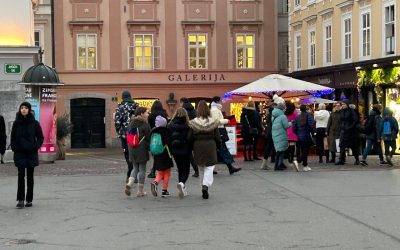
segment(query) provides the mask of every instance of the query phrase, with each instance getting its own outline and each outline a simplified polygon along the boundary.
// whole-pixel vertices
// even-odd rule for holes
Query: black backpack
[[[172,132],[171,137],[171,147],[179,148],[184,146],[186,143],[185,134],[185,130],[181,130],[183,131],[176,131]]]

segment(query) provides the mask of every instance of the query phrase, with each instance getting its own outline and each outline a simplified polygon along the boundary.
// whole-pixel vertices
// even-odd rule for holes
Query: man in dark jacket
[[[129,123],[130,116],[134,114],[135,110],[139,105],[132,99],[131,94],[128,90],[122,91],[122,101],[117,107],[115,115],[115,128],[118,135],[121,141],[121,146],[122,146],[125,159],[128,165],[128,169],[127,174],[126,181],[127,183],[130,176],[133,166],[129,159],[129,155],[127,143],[126,138],[127,127]]]
[[[375,148],[379,156],[380,161],[381,165],[385,163],[382,152],[381,143],[381,120],[382,122],[381,111],[382,107],[378,104],[375,104],[367,119],[364,129],[364,132],[366,136],[366,140],[367,144],[365,149],[364,150],[360,164],[363,166],[367,166],[368,164],[366,161],[368,155],[373,146]]]
[[[342,103],[342,108],[340,112],[340,152],[340,156],[339,161],[334,164],[337,165],[345,165],[345,152],[346,148],[351,148],[351,149],[356,160],[354,164],[357,165],[359,164],[358,145],[357,140],[354,140],[355,137],[358,137],[358,132],[359,118],[355,110],[351,109],[349,106],[350,103],[349,100],[344,100]]]
[[[192,120],[196,118],[197,117],[197,113],[195,109],[188,99],[189,98],[183,97],[180,100],[181,107],[182,107],[187,111],[189,119]],[[190,154],[190,162],[192,166],[192,167],[195,172],[192,176],[193,177],[199,177],[199,170],[197,165],[194,161],[193,154]]]
[[[0,115],[0,150],[1,160],[1,164],[4,164],[3,158],[6,150],[6,131],[5,122],[3,116]]]

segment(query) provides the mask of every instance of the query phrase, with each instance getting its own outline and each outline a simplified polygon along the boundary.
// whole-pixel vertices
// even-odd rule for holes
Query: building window
[[[295,38],[296,46],[295,58],[296,64],[296,69],[301,69],[301,35],[296,35],[296,40]]]
[[[309,67],[315,67],[316,63],[316,50],[315,45],[316,47],[315,40],[315,30],[311,30],[313,31],[309,31]]]
[[[236,37],[236,67],[239,68],[255,68],[255,35],[253,34],[237,34]]]
[[[371,53],[371,14],[369,10],[368,12],[362,13],[361,16],[361,26],[362,24],[361,31],[362,32],[361,39],[361,45],[360,47],[362,51],[361,56],[365,58],[366,57],[370,57]]]
[[[40,47],[42,43],[41,42],[41,31],[37,30],[35,30],[34,33],[34,42],[35,46],[39,47],[39,45]]]
[[[384,34],[385,44],[385,55],[391,55],[395,53],[395,6],[394,2],[384,7],[384,28],[385,36]]]
[[[146,70],[153,69],[153,39],[153,35],[149,34],[135,34],[133,40],[134,38],[134,69],[137,70]]]
[[[301,0],[294,0],[294,6],[297,7],[301,5]]]
[[[342,54],[343,59],[346,61],[350,60],[352,56],[351,46],[352,46],[351,24],[351,16],[345,15],[347,16],[343,17],[342,30],[343,33],[342,40],[343,47]]]
[[[323,47],[324,55],[324,63],[327,64],[331,64],[332,62],[332,25],[329,23],[324,26],[324,49]]]
[[[78,69],[83,70],[95,70],[97,67],[97,35],[95,34],[81,34],[77,35],[77,42],[78,64]]]
[[[190,70],[191,69],[204,69],[208,68],[208,52],[207,35],[205,34],[189,34],[188,37],[188,51],[189,57],[188,55],[189,60],[188,62]]]
[[[288,12],[288,3],[289,5],[288,1],[290,0],[282,0],[280,1],[279,2],[279,14],[287,14]]]

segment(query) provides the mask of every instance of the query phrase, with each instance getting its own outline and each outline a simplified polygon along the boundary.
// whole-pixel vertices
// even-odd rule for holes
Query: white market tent
[[[302,98],[299,102],[299,103],[304,104],[322,104],[320,103],[328,104],[335,103],[338,101],[335,101],[327,99],[314,97],[309,97],[311,98],[304,98],[304,99]]]
[[[324,86],[301,80],[278,74],[271,74],[267,76],[257,80],[239,88],[229,92],[225,93],[223,100],[225,102],[238,101],[242,101],[246,99],[251,96],[254,101],[259,100],[264,100],[267,95],[270,95],[275,93],[285,99],[298,98],[306,98],[318,93],[323,94],[327,94],[331,93],[335,89]]]

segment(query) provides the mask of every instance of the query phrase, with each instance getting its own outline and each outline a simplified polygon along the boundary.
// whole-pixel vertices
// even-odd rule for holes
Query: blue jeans
[[[371,139],[367,139],[367,143],[366,147],[363,152],[362,159],[362,160],[366,160],[369,153],[373,146],[376,149],[379,156],[380,161],[384,161],[383,155],[382,152],[381,143]]]
[[[275,169],[280,169],[283,162],[284,157],[285,153],[285,151],[278,151],[276,152],[275,161]]]

